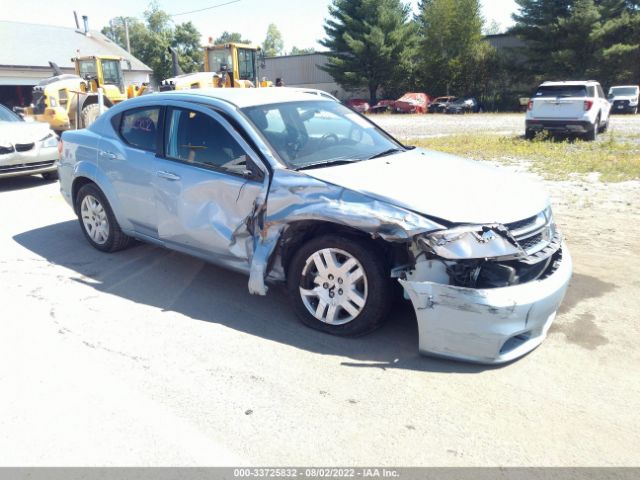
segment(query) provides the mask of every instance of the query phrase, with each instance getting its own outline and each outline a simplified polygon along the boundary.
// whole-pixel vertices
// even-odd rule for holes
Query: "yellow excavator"
[[[49,123],[52,129],[58,133],[69,129],[86,128],[100,115],[98,87],[103,90],[103,110],[129,98],[141,95],[147,91],[149,84],[135,85],[125,85],[121,66],[122,58],[114,56],[84,56],[71,59],[75,66],[75,74],[63,74],[55,63],[49,62],[55,75],[41,81],[32,90],[32,105],[17,110],[26,118]]]
[[[205,45],[204,50],[204,72],[199,72],[184,74],[180,68],[176,51],[169,46],[169,51],[172,57],[173,69],[173,77],[163,80],[160,86],[161,91],[179,90],[205,88],[247,88],[272,86],[270,81],[265,79],[259,80],[258,73],[258,62],[261,58],[261,47],[238,43],[227,43],[218,45]]]

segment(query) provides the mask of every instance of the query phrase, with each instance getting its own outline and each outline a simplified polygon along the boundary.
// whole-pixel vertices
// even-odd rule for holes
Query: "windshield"
[[[210,71],[215,72],[220,72],[224,69],[222,67],[224,64],[229,71],[232,67],[232,57],[230,49],[222,49],[218,50],[208,50],[208,59],[209,67]]]
[[[96,76],[97,74],[96,64],[95,60],[80,60],[79,63],[79,73],[81,77],[85,78],[87,75],[92,76]]]
[[[552,86],[540,86],[536,92],[535,97],[586,97],[587,95],[586,87],[579,85],[556,85]]]
[[[610,90],[609,94],[612,95],[617,96],[621,96],[625,95],[626,96],[638,95],[638,88],[636,87],[612,87]]]
[[[243,108],[244,112],[288,166],[295,169],[303,168],[318,164],[349,162],[366,160],[382,153],[404,149],[401,145],[370,122],[350,109],[335,101],[315,101],[292,102]]]
[[[2,105],[0,105],[0,121],[11,122],[16,122],[23,121],[23,119],[18,115],[13,112],[9,109]]]

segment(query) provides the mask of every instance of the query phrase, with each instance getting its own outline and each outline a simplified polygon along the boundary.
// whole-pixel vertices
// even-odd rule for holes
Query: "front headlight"
[[[422,250],[435,254],[446,259],[455,260],[521,256],[523,252],[515,239],[503,225],[493,225],[475,226],[471,225],[458,227],[421,236],[417,239],[417,243]]]
[[[630,104],[630,106],[637,106],[638,104],[638,100],[640,100],[636,97],[637,98],[631,99]]]
[[[50,133],[40,141],[41,143],[41,148],[53,148],[57,147],[58,141],[57,137],[54,133]]]

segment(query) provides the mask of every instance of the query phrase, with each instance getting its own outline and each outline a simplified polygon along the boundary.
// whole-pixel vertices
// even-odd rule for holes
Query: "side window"
[[[588,89],[588,97],[596,97],[596,90],[594,86],[589,86]]]
[[[602,89],[601,85],[597,85],[598,96],[601,98],[605,98],[605,95]]]
[[[241,174],[247,169],[247,156],[244,150],[222,124],[210,116],[204,113],[185,109],[168,109],[166,128],[167,135],[165,148],[166,156],[170,158],[202,166],[223,170],[230,173]]]
[[[133,147],[154,152],[156,151],[158,128],[158,123],[160,108],[157,107],[130,110],[123,113],[120,128],[120,134],[127,144]]]

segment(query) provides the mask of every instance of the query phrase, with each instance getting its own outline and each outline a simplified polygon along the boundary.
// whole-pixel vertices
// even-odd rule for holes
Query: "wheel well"
[[[95,184],[93,181],[85,177],[79,177],[74,180],[72,187],[72,196],[74,209],[78,214],[76,202],[78,191],[84,186],[88,184]]]
[[[86,97],[86,98],[81,104],[80,112],[81,111],[86,107],[86,106],[99,103],[98,102],[98,95],[90,95]],[[114,105],[113,104],[108,97],[104,96],[103,97],[104,105],[108,107],[112,107]]]
[[[349,226],[329,222],[312,220],[314,221],[300,221],[289,224],[287,228],[280,238],[278,250],[285,274],[296,251],[305,243],[311,239],[326,234],[335,234],[358,240],[369,245],[376,251],[376,255],[385,263],[385,267],[390,269],[396,265],[404,263],[408,258],[407,247],[402,243],[392,243],[379,238],[374,238],[369,234]]]

